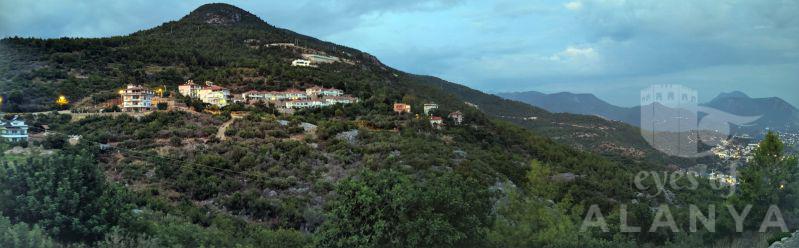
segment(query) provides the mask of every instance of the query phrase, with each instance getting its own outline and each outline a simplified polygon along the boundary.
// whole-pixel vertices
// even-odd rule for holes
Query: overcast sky
[[[592,0],[540,1],[518,0],[369,0],[294,0],[290,1],[233,1],[229,2],[259,16],[270,24],[365,51],[375,55],[388,65],[412,73],[432,75],[488,92],[536,90],[548,93],[567,91],[578,93],[593,93],[611,103],[628,106],[637,104],[640,90],[652,84],[672,83],[685,85],[698,90],[701,99],[708,100],[721,92],[740,90],[754,97],[779,96],[799,107],[799,0],[739,1],[711,0],[673,1],[651,0]],[[126,34],[180,18],[205,2],[156,0],[116,1],[0,0],[0,36],[69,37],[100,37]]]

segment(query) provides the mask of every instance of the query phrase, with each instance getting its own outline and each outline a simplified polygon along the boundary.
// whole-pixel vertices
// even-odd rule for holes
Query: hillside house
[[[121,108],[123,112],[143,112],[150,111],[154,110],[153,99],[155,97],[155,93],[151,89],[138,85],[129,84],[125,89],[121,91],[122,101],[122,106]]]
[[[436,109],[438,109],[438,104],[434,103],[427,103],[423,105],[423,111],[425,115],[429,115],[430,112]]]
[[[18,117],[19,116],[15,116],[10,120],[4,120],[0,119],[0,137],[4,139],[9,142],[20,142],[28,140],[28,127],[23,120]]]
[[[297,59],[292,61],[291,65],[297,67],[315,67],[315,66],[311,64],[311,61],[303,59]]]
[[[228,105],[229,103],[228,99],[230,99],[230,93],[228,89],[216,85],[210,84],[208,86],[204,87],[200,90],[199,90],[197,94],[199,99],[205,103],[211,104],[221,108]]]
[[[319,94],[319,95],[326,96],[340,96],[344,95],[344,94],[343,90],[332,88],[322,88]]]
[[[305,89],[306,95],[310,97],[323,96],[340,96],[344,95],[344,91],[339,89],[331,88],[325,88],[317,86],[316,86]]]
[[[324,102],[316,100],[291,100],[293,101],[289,101],[285,102],[285,107],[288,108],[298,109],[299,108],[311,108],[327,106],[327,105],[329,105]]]
[[[197,94],[200,89],[202,89],[202,86],[198,85],[193,82],[193,80],[188,80],[187,83],[182,85],[178,86],[179,93],[184,96],[195,98],[199,97],[198,96]]]
[[[329,105],[334,105],[340,103],[345,104],[349,104],[357,102],[357,98],[356,98],[349,96],[326,96],[321,99]]]
[[[411,106],[407,104],[401,103],[395,103],[393,106],[393,111],[401,114],[402,113],[411,113]]]
[[[332,63],[339,62],[342,60],[339,58],[334,56],[330,56],[317,54],[302,54],[303,59],[310,61],[310,63],[317,64]]]
[[[190,79],[187,83],[179,86],[179,93],[184,96],[194,98],[199,98],[202,102],[217,106],[218,107],[223,107],[228,105],[231,99],[230,92],[228,89],[213,84],[213,82],[207,81],[205,82],[206,86],[201,86],[196,84]]]
[[[315,87],[306,88],[306,95],[311,96],[317,96],[321,94],[323,88],[318,86],[313,86]]]
[[[457,125],[460,125],[463,121],[463,115],[461,111],[456,111],[451,113],[447,116]]]
[[[443,118],[441,117],[435,116],[431,116],[430,119],[430,123],[432,127],[439,129],[443,126]]]

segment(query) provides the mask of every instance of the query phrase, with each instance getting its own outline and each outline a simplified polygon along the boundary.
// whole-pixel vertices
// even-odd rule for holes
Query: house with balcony
[[[6,120],[0,119],[0,137],[9,142],[22,142],[28,140],[28,127],[23,120],[18,117],[19,116],[15,116],[10,120]]]
[[[178,86],[180,94],[187,97],[196,98],[200,99],[202,102],[216,106],[221,108],[230,104],[231,95],[229,90],[223,87],[212,84],[214,82],[206,81],[204,86],[196,85],[191,79],[185,84]]]
[[[141,85],[137,85],[129,84],[125,89],[121,91],[122,104],[121,108],[123,112],[143,112],[150,111],[154,110],[153,98],[155,97],[155,93],[150,89]]]
[[[197,93],[198,97],[202,102],[210,104],[221,108],[229,104],[230,94],[229,90],[220,86],[214,85],[208,81],[209,84],[201,89]]]
[[[181,85],[178,86],[179,92],[181,95],[189,97],[197,98],[198,96],[197,94],[200,89],[202,89],[202,86],[194,83],[193,80],[188,80],[185,84]]]

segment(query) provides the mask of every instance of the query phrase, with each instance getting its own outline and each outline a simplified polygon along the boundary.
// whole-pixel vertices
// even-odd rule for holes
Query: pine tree
[[[740,191],[738,196],[732,200],[740,211],[748,204],[752,204],[752,209],[747,219],[748,227],[757,228],[770,205],[775,205],[784,210],[792,211],[797,206],[795,198],[797,174],[797,162],[796,157],[786,156],[784,145],[775,132],[768,132],[763,141],[759,142],[759,146],[754,152],[753,162],[745,167],[740,172]]]

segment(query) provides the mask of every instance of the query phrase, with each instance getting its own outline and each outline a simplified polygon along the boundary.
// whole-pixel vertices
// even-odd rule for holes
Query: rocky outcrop
[[[799,231],[796,231],[791,237],[787,237],[780,240],[770,245],[769,248],[795,248],[799,247]]]

